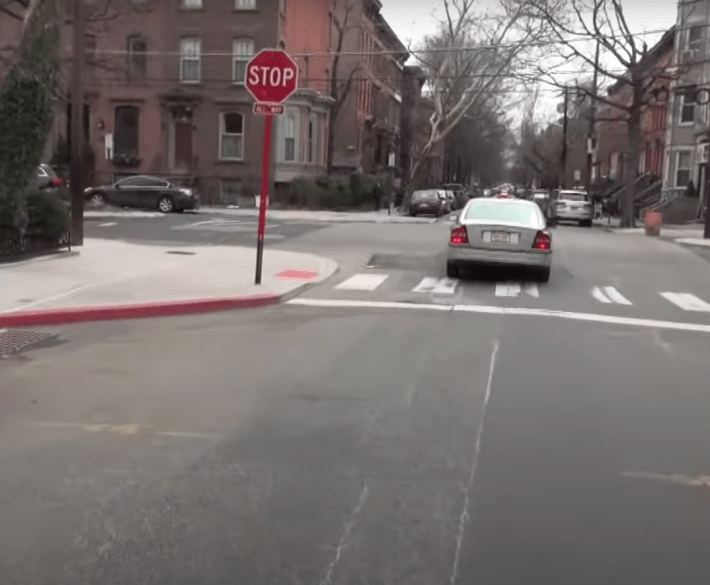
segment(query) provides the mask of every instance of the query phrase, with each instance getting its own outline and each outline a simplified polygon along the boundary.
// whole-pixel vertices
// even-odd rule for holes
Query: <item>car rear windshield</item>
[[[470,220],[506,224],[529,225],[536,223],[539,218],[537,214],[537,206],[533,204],[510,204],[494,200],[484,199],[478,199],[468,208],[465,220]]]
[[[583,193],[566,193],[562,192],[559,196],[559,200],[576,201],[587,201],[588,199],[587,195]]]
[[[412,201],[417,202],[415,201],[430,200],[434,200],[438,199],[438,195],[437,191],[415,191],[412,196]]]

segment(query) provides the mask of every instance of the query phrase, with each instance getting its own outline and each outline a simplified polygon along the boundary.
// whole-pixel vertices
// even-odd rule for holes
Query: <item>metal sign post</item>
[[[284,110],[282,103],[297,89],[298,75],[298,66],[288,54],[281,50],[265,49],[258,53],[247,65],[245,85],[256,101],[253,111],[256,115],[265,115],[262,160],[262,175],[258,227],[255,284],[261,284],[266,217],[269,198],[269,179],[273,116],[282,114]]]

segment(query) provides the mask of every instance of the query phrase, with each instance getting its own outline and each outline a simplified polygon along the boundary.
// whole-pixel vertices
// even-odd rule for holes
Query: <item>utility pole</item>
[[[559,184],[561,189],[566,188],[566,177],[567,155],[568,116],[569,98],[569,88],[565,87],[564,92],[563,119],[563,135],[562,140],[561,163],[561,170]]]
[[[85,59],[84,12],[83,0],[73,0],[73,62],[71,92],[71,143],[70,166],[71,204],[71,245],[79,246],[83,245],[84,225],[84,199],[83,194],[84,162],[83,158],[84,148],[84,63]]]
[[[598,75],[600,44],[597,39],[594,66],[593,79],[591,93],[591,101],[589,111],[589,124],[587,146],[587,158],[585,182],[585,190],[591,197],[592,173],[594,161],[594,151],[596,147],[596,134],[595,130],[596,118]]]

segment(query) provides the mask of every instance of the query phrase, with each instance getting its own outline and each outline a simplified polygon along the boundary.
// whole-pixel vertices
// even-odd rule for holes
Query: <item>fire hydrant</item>
[[[659,236],[663,217],[661,213],[652,211],[647,211],[644,218],[645,224],[645,234],[649,236]]]

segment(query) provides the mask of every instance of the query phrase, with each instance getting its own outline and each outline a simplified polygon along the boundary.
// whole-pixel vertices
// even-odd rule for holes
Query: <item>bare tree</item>
[[[592,99],[608,105],[614,119],[625,121],[628,136],[623,179],[625,186],[622,208],[621,226],[626,227],[634,224],[634,206],[635,184],[639,167],[642,117],[645,108],[656,103],[656,88],[660,79],[670,81],[675,75],[663,68],[656,67],[647,43],[632,32],[623,11],[621,0],[589,0],[585,5],[583,0],[569,0],[570,11],[563,13],[550,11],[545,0],[537,0],[537,6],[540,16],[548,22],[558,42],[558,51],[562,63],[580,63],[615,85],[620,99],[605,97],[584,87],[578,87],[578,91],[590,93]],[[535,77],[559,87],[564,87],[568,82],[555,72],[554,66],[552,70],[539,68]],[[602,59],[596,61],[589,50],[589,43],[598,43]]]
[[[476,0],[443,0],[445,17],[436,36],[427,39],[425,52],[418,56],[429,76],[431,92],[435,107],[430,119],[431,125],[428,140],[418,152],[411,170],[410,180],[416,183],[419,171],[438,146],[450,135],[472,109],[506,87],[515,72],[530,65],[528,61],[536,43],[546,35],[547,22],[536,14],[533,0],[500,0],[498,12],[491,13],[476,13]]]
[[[331,52],[333,56],[329,69],[328,90],[332,100],[330,111],[330,120],[327,141],[327,169],[330,174],[333,164],[334,142],[337,125],[339,124],[344,105],[349,96],[360,69],[358,59],[349,58],[343,54],[348,42],[352,39],[352,35],[358,28],[356,12],[360,5],[360,0],[331,0],[331,21],[332,35]]]

